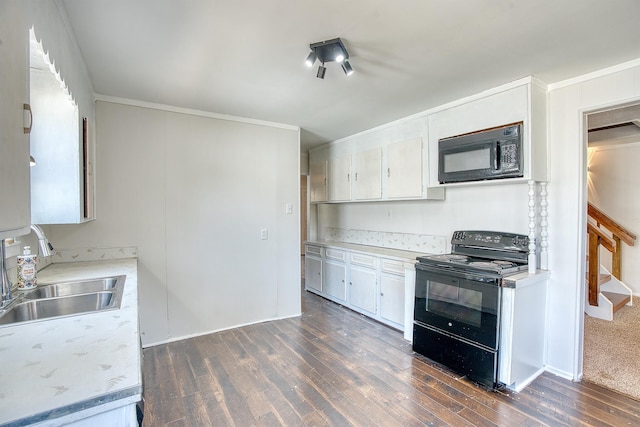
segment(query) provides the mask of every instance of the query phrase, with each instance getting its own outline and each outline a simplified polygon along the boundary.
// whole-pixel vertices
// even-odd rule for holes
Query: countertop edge
[[[415,262],[417,257],[427,255],[432,253],[426,251],[424,252],[417,252],[379,246],[373,246],[360,244],[330,241],[305,241],[304,244],[326,247],[330,247],[368,254],[372,254],[401,261],[410,261]]]
[[[141,398],[142,394],[142,383],[140,385],[112,392],[51,410],[42,412],[25,418],[4,424],[0,424],[0,427],[11,427],[26,426],[47,421],[57,420],[75,413],[97,407],[98,406],[118,401],[132,397],[136,397],[138,402]]]
[[[506,288],[521,288],[535,284],[543,281],[549,278],[551,272],[547,270],[538,270],[533,274],[526,272],[521,272],[506,276],[502,280],[502,286]]]

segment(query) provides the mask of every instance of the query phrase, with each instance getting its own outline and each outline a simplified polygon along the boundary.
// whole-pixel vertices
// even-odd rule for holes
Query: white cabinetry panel
[[[329,159],[329,176],[328,180],[329,194],[329,199],[332,201],[347,201],[351,200],[351,156],[346,156],[344,157]]]
[[[308,288],[314,289],[318,291],[322,291],[322,259],[306,255],[305,258],[305,286]]]
[[[320,202],[327,201],[327,160],[322,160],[324,161],[311,162],[309,166],[310,180],[310,202]]]
[[[405,285],[405,280],[404,276],[400,276],[385,274],[381,274],[380,291],[380,316],[384,319],[388,320],[399,325],[402,325],[404,321]]]
[[[387,196],[390,198],[419,198],[422,193],[422,143],[421,138],[414,138],[414,139],[406,141],[389,144],[387,150],[388,155],[387,180]]]
[[[379,147],[354,154],[355,172],[354,176],[355,194],[355,200],[363,200],[380,199],[382,195],[382,151]]]
[[[347,270],[345,264],[333,261],[327,260],[326,259],[324,267],[324,275],[322,287],[322,291],[329,296],[342,301],[346,301],[346,274]]]
[[[2,1],[0,6],[0,94],[0,154],[0,198],[3,207],[0,211],[0,239],[26,233],[31,222],[30,213],[29,135],[24,132],[24,128],[31,125],[24,122],[24,105],[29,103],[28,78],[28,56],[29,36],[26,20],[25,2],[15,1]]]
[[[351,266],[349,271],[350,275],[349,290],[349,303],[357,309],[363,310],[374,315],[376,314],[376,296],[377,274],[377,270],[355,266]]]

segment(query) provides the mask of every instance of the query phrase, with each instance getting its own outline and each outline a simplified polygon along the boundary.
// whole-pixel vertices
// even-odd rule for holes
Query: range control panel
[[[510,233],[490,231],[455,231],[452,236],[451,245],[472,246],[491,249],[508,250],[527,251],[529,243],[529,238],[525,235]]]

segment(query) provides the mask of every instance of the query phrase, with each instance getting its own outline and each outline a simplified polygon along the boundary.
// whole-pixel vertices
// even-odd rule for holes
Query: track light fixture
[[[320,64],[317,73],[317,78],[324,79],[326,70],[325,63],[332,62],[340,63],[345,75],[350,76],[354,71],[348,60],[349,54],[340,38],[339,38],[329,40],[310,44],[311,51],[308,55],[305,61],[307,67],[312,67],[316,60],[319,60]]]

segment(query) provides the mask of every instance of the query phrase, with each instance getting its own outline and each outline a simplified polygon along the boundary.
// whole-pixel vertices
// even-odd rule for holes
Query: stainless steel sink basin
[[[56,283],[45,285],[16,297],[15,301],[8,307],[0,312],[0,326],[8,325],[19,322],[36,321],[67,316],[70,316],[120,308],[126,275],[112,277]]]
[[[114,299],[114,292],[98,292],[64,297],[25,301],[15,305],[4,315],[0,319],[0,324],[5,324],[63,316],[85,313],[94,311],[103,310],[110,307]]]
[[[54,284],[41,285],[36,289],[25,294],[25,299],[38,299],[74,295],[79,294],[113,290],[118,283],[118,276],[81,281],[56,283]]]

